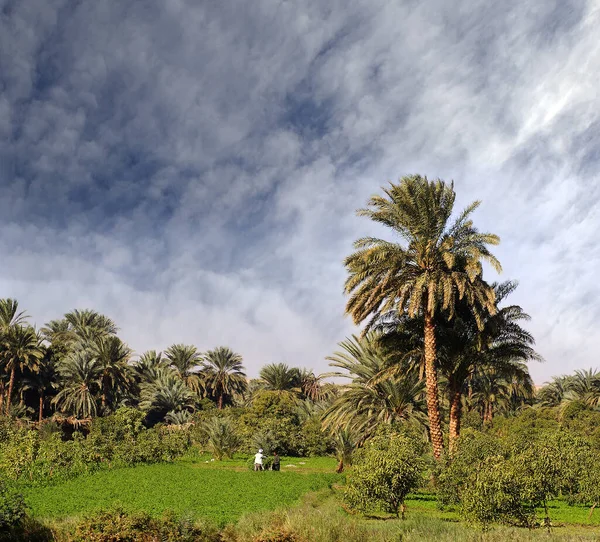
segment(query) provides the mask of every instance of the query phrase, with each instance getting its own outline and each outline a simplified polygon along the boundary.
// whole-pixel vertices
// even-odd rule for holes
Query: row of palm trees
[[[232,404],[243,404],[259,389],[290,393],[299,398],[316,401],[326,394],[327,388],[312,371],[288,366],[282,363],[268,364],[261,369],[259,379],[248,381],[241,355],[224,346],[201,353],[194,345],[174,344],[163,352],[149,351],[135,358],[132,349],[117,336],[117,327],[111,319],[93,310],[73,310],[60,319],[51,321],[38,331],[28,323],[28,317],[13,299],[0,299],[0,414],[9,414],[16,409],[19,413],[36,396],[38,422],[42,421],[44,414],[52,411],[79,420],[112,413],[120,406],[134,406],[145,410],[151,420],[184,423],[204,399],[220,409]],[[19,404],[14,408],[14,398],[19,397]]]
[[[564,375],[555,377],[548,383],[539,390],[537,395],[539,400],[542,405],[551,407],[560,406],[565,406],[575,402],[579,402],[592,408],[596,408],[600,407],[600,371],[591,369],[585,370],[577,370],[571,375]]]

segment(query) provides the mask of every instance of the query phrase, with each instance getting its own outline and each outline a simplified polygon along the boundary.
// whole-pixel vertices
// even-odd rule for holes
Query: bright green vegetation
[[[128,511],[146,511],[153,515],[160,515],[166,510],[199,518],[209,518],[220,525],[237,520],[244,513],[272,509],[294,503],[304,494],[324,488],[341,481],[342,477],[333,473],[297,472],[283,463],[281,472],[251,472],[244,468],[245,463],[238,459],[216,469],[203,463],[180,461],[169,464],[158,464],[100,472],[52,486],[25,490],[25,497],[34,517],[59,519],[79,515],[118,504]]]

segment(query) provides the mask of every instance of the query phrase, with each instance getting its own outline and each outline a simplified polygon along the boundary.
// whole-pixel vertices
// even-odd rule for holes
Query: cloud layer
[[[345,272],[341,263],[354,239],[374,229],[353,214],[385,182],[413,172],[455,180],[460,205],[482,198],[477,224],[503,237],[496,253],[506,269],[501,279],[518,279],[521,285],[513,297],[534,317],[530,326],[547,363],[531,367],[536,382],[577,368],[595,366],[600,341],[594,327],[600,315],[599,248],[594,235],[599,225],[600,103],[596,84],[600,70],[599,7],[596,1],[509,1],[492,6],[481,0],[455,2],[360,0],[325,2],[258,1],[250,3],[165,1],[155,2],[0,1],[0,296],[17,297],[39,325],[75,307],[93,307],[116,319],[124,339],[138,352],[179,342],[192,342],[204,350],[224,343],[241,352],[252,375],[265,363],[279,361],[325,370],[325,358],[354,327],[343,317]]]

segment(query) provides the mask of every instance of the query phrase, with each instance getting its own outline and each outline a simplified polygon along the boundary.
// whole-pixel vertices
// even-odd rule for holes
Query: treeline
[[[293,391],[298,398],[317,399],[328,390],[311,371],[275,364],[267,365],[260,371],[260,380],[247,381],[241,355],[224,346],[201,353],[194,345],[174,344],[162,352],[149,351],[136,358],[131,348],[117,336],[118,328],[111,319],[93,310],[74,310],[36,330],[14,299],[0,299],[0,413],[18,418],[41,421],[46,417],[67,418],[80,423],[95,417],[110,415],[123,406],[138,408],[146,413],[148,424],[164,422],[182,425],[190,421],[192,412],[214,406],[220,409],[233,405],[242,405],[258,390]]]

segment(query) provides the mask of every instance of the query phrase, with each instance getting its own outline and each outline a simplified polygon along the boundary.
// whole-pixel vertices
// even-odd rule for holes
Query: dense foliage
[[[29,484],[43,485],[51,481],[56,481],[108,468],[130,466],[141,463],[152,463],[171,460],[184,453],[190,444],[189,435],[183,431],[171,431],[164,427],[157,427],[147,430],[141,423],[144,414],[132,408],[119,409],[114,415],[103,418],[97,418],[90,425],[87,437],[80,432],[75,432],[70,440],[63,440],[63,435],[59,428],[49,423],[42,432],[11,424],[9,419],[0,422],[0,472],[9,478]]]
[[[9,486],[8,482],[0,476],[0,531],[7,530],[19,524],[25,516],[26,508],[23,496],[15,490]]]

